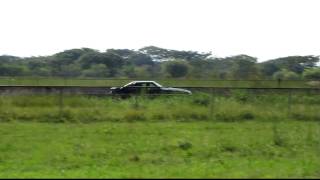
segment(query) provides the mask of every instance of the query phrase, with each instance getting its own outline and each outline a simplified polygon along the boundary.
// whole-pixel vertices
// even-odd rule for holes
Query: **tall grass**
[[[287,94],[254,94],[242,91],[237,91],[227,96],[216,94],[195,93],[193,96],[161,96],[157,97],[141,96],[124,99],[105,97],[100,97],[77,95],[64,95],[62,105],[59,101],[59,97],[55,95],[36,95],[32,96],[20,95],[0,96],[0,122],[17,121],[61,122],[90,122],[113,121],[119,122],[126,121],[221,121],[229,122],[258,120],[260,121],[275,121],[292,119],[306,121],[320,121],[320,96],[303,94],[293,94],[289,103]]]

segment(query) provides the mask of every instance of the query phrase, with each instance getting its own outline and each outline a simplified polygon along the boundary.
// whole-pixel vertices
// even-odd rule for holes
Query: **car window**
[[[129,84],[125,87],[131,87],[135,86],[135,83],[131,83],[133,84]]]
[[[143,83],[135,83],[135,87],[136,86],[140,87],[143,86]]]
[[[156,87],[158,87],[153,83],[147,83],[148,88],[149,87],[153,87],[151,88]]]
[[[134,83],[130,83],[124,86],[125,87],[161,87],[161,85],[157,83],[153,82],[138,82]]]

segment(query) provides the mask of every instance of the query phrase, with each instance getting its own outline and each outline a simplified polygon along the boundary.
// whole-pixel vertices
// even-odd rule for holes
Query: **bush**
[[[315,114],[307,114],[296,112],[295,112],[290,115],[293,119],[297,120],[310,121],[320,121],[320,116]]]
[[[185,121],[186,120],[207,120],[208,118],[208,116],[206,112],[196,111],[195,110],[186,108],[187,109],[181,109],[177,110],[172,113],[172,119],[181,120]]]
[[[192,144],[189,142],[183,141],[185,142],[180,142],[178,143],[178,147],[183,150],[187,150],[191,148],[192,148]]]
[[[234,90],[230,93],[233,93],[231,94],[234,99],[240,102],[244,102],[243,103],[248,101],[252,98],[251,97],[248,91],[246,90]]]
[[[124,119],[130,122],[135,121],[141,121],[146,120],[146,118],[143,112],[134,110],[130,110],[129,112],[128,110],[124,116]]]
[[[203,98],[196,98],[193,100],[193,104],[194,104],[207,107],[210,103],[210,102],[209,98],[205,98],[201,97]]]
[[[162,113],[156,113],[152,115],[152,118],[156,120],[164,120],[168,117],[164,114]]]
[[[220,112],[215,115],[215,116],[218,121],[220,121],[231,122],[236,120],[236,117],[229,113],[225,112]]]
[[[248,112],[244,111],[246,112],[218,112],[215,116],[218,121],[231,122],[233,122],[245,120],[251,120],[255,118],[255,116],[250,112]]]
[[[186,76],[189,70],[189,67],[186,62],[182,61],[181,61],[175,60],[177,61],[171,61],[166,64],[166,70],[170,75],[170,76],[175,78],[182,77]]]
[[[253,114],[250,112],[243,112],[239,115],[240,117],[240,119],[249,120],[254,119],[255,118]]]
[[[312,68],[314,69],[309,69],[304,71],[303,73],[303,77],[306,79],[311,80],[320,80],[320,68]]]
[[[298,74],[294,72],[284,69],[280,70],[282,71],[278,71],[273,74],[273,78],[275,79],[290,80],[299,80],[300,78]]]

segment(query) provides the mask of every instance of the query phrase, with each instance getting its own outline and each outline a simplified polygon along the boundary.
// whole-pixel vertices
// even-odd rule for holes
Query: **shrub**
[[[12,121],[16,119],[15,116],[16,116],[15,113],[7,111],[0,111],[0,122],[8,122]]]
[[[205,99],[204,98],[198,99],[197,98],[193,100],[193,104],[194,104],[202,106],[206,106],[206,107],[210,104],[210,100],[208,99],[209,98]]]
[[[246,102],[250,101],[251,99],[251,97],[248,91],[246,90],[234,90],[230,93],[232,93],[232,97],[236,100],[243,103]]]
[[[281,71],[278,71],[273,74],[273,78],[275,79],[290,80],[299,80],[300,78],[298,74],[294,72],[290,71],[286,69],[282,69]]]
[[[239,115],[241,119],[248,120],[254,119],[254,115],[250,112],[243,112]]]
[[[229,113],[223,112],[218,112],[215,116],[218,121],[220,121],[231,122],[236,120],[236,117]]]
[[[309,69],[303,72],[303,76],[305,79],[312,80],[320,80],[320,68],[312,68],[314,69]]]
[[[183,150],[187,150],[191,148],[192,148],[192,144],[189,142],[183,141],[185,142],[180,142],[178,143],[178,147]]]
[[[163,113],[156,113],[152,115],[152,118],[156,120],[164,120],[168,117]]]
[[[208,119],[208,115],[206,113],[194,111],[195,110],[186,110],[188,109],[182,110],[181,109],[176,111],[172,114],[172,118],[178,120],[204,120]]]
[[[298,112],[294,112],[290,115],[293,119],[297,120],[312,121],[320,121],[320,116],[315,114],[306,114]]]
[[[282,146],[282,147],[286,145],[286,143],[285,139],[281,136],[278,128],[276,124],[274,124],[272,128],[273,132],[273,139],[274,145],[278,146]]]
[[[222,111],[224,112],[218,112],[215,116],[218,121],[232,122],[246,120],[251,120],[255,118],[255,116],[250,112],[245,111],[243,112],[228,112]]]
[[[127,111],[124,116],[124,119],[131,122],[134,121],[142,121],[146,119],[144,113],[140,111],[134,110],[129,110],[131,111]]]

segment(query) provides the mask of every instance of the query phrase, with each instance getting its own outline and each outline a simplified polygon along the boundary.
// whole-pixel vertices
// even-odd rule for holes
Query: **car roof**
[[[143,82],[148,83],[148,82],[151,83],[157,83],[154,81],[133,81],[130,83],[145,83]]]
[[[140,80],[142,81],[133,81],[125,85],[125,86],[136,83],[153,83],[159,86],[163,86],[158,83],[154,81],[146,81]]]

